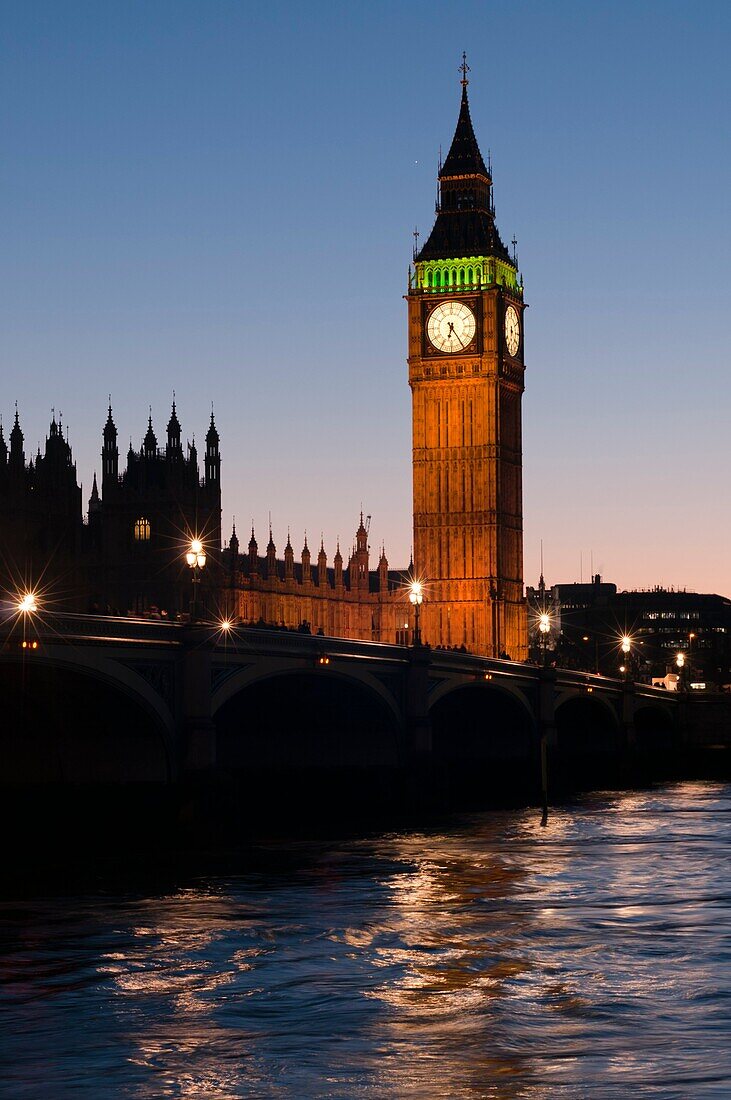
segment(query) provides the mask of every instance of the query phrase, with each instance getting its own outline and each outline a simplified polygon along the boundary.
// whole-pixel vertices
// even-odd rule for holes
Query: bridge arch
[[[218,764],[233,780],[239,791],[239,804],[246,802],[246,812],[268,815],[274,809],[277,821],[292,815],[321,817],[333,812],[369,811],[371,807],[395,796],[397,775],[403,763],[400,723],[384,696],[358,678],[327,670],[300,667],[250,678],[216,707],[215,718]]]
[[[517,790],[533,789],[537,778],[536,759],[536,724],[531,705],[520,690],[492,682],[473,681],[439,688],[430,706],[433,753],[436,769],[444,771],[445,781],[455,797],[467,797],[478,803],[487,796],[501,797]]]
[[[529,719],[533,722],[535,718],[533,707],[526,693],[518,686],[502,678],[487,681],[480,679],[470,679],[453,680],[446,679],[433,688],[430,693],[429,700],[430,711],[444,697],[465,688],[476,688],[508,695],[525,711]]]
[[[142,673],[135,668],[112,657],[107,656],[100,650],[94,647],[76,647],[70,656],[69,647],[63,647],[58,653],[48,646],[46,652],[48,656],[43,658],[59,668],[77,669],[129,696],[145,708],[161,726],[166,746],[172,762],[176,755],[176,721],[172,709],[163,696]],[[162,666],[151,662],[150,667],[160,671]],[[172,669],[169,664],[166,668],[172,680]]]
[[[326,670],[317,668],[313,669],[310,664],[293,665],[292,661],[278,659],[248,666],[225,676],[213,693],[211,713],[214,719],[221,708],[242,691],[261,681],[307,673],[320,677],[343,679],[354,685],[359,685],[378,697],[389,712],[394,722],[400,725],[402,720],[401,710],[398,702],[393,695],[379,679],[359,666],[345,670],[331,666]]]
[[[99,657],[87,662],[74,653],[73,659],[44,655],[21,660],[3,661],[0,665],[0,686],[5,718],[0,739],[0,772],[8,785],[32,783],[68,783],[86,785],[170,783],[177,769],[172,717],[159,696],[142,677],[114,661]]]
[[[573,762],[583,767],[604,766],[608,758],[617,757],[623,748],[623,732],[617,712],[610,699],[599,693],[573,693],[567,692],[558,698],[555,710],[555,727],[558,753],[567,765]]]

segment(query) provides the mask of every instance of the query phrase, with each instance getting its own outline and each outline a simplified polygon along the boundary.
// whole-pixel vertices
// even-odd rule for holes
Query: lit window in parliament
[[[138,518],[134,525],[134,537],[135,541],[150,541],[150,523],[148,519],[144,518]]]

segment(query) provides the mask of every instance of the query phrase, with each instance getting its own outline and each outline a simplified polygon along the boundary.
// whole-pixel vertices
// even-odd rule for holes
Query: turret
[[[16,403],[14,425],[10,435],[10,450],[8,466],[11,471],[15,473],[22,472],[25,465],[25,459],[23,447],[24,436],[20,427],[19,422],[18,410]]]
[[[142,450],[143,454],[146,459],[154,459],[157,455],[157,441],[152,424],[151,409],[150,411],[147,431],[144,438]]]
[[[311,556],[308,545],[306,533],[301,557],[302,565],[302,581],[303,585],[308,585],[312,583],[311,562]]]
[[[271,580],[277,576],[276,559],[276,548],[273,540],[272,529],[270,524],[269,533],[269,540],[267,546],[266,556],[267,574],[267,578]]]
[[[239,541],[236,533],[235,516],[232,525],[232,533],[229,540],[230,562],[230,571],[233,577],[237,573],[239,564]]]
[[[259,570],[258,545],[255,536],[254,527],[252,522],[251,537],[248,546],[249,570],[250,575],[254,575],[258,574]]]
[[[101,511],[101,502],[98,491],[96,473],[94,473],[92,490],[88,504],[88,511],[90,520],[94,513],[97,513]]]
[[[220,469],[219,436],[215,424],[213,411],[212,410],[209,428],[206,437],[205,468],[205,481],[207,485],[220,484]]]
[[[327,587],[328,578],[327,577],[327,556],[325,551],[323,538],[321,536],[321,546],[318,554],[317,569],[317,582],[319,587],[323,588]]]
[[[239,553],[239,542],[236,531],[235,516],[232,525],[232,533],[229,542],[229,548],[233,557],[237,560]]]
[[[367,541],[368,533],[364,525],[363,516],[363,512],[361,509],[360,516],[360,522],[359,527],[356,533],[356,553],[359,554],[368,552],[368,548]]]
[[[3,432],[2,420],[0,417],[0,471],[4,471],[7,469],[8,455],[8,451]]]
[[[379,561],[378,568],[379,590],[381,594],[385,594],[388,590],[388,563],[385,552],[385,546],[384,544]]]
[[[119,456],[117,441],[117,430],[112,417],[111,400],[108,407],[108,416],[103,431],[102,470],[102,477],[103,487],[106,482],[116,481],[118,478]]]
[[[351,589],[356,588],[368,590],[369,584],[369,562],[368,533],[363,521],[363,513],[361,509],[359,527],[356,533],[356,540],[354,553],[349,575]]]
[[[334,584],[336,588],[342,588],[344,583],[343,576],[343,561],[338,539],[336,549],[336,553],[334,559]]]
[[[176,411],[176,403],[173,397],[171,416],[167,426],[167,441],[166,456],[168,461],[177,462],[182,462],[181,428]]]
[[[294,576],[294,557],[293,548],[291,544],[289,530],[288,531],[288,535],[287,542],[284,553],[285,571],[285,580],[292,580]]]

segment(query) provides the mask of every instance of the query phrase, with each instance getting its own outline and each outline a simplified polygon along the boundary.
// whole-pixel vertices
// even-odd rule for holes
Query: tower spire
[[[437,217],[431,233],[415,257],[417,268],[421,262],[460,257],[495,257],[512,264],[511,257],[496,228],[494,218],[491,169],[485,164],[475,134],[471,118],[467,91],[469,67],[464,53],[460,68],[462,91],[457,123],[449,150],[438,172],[438,190]]]

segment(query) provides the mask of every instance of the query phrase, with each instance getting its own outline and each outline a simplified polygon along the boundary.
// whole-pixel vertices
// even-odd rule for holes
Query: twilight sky
[[[244,543],[252,516],[263,547],[269,510],[280,554],[290,527],[297,553],[306,527],[311,547],[323,532],[330,559],[337,534],[348,549],[361,509],[372,514],[371,550],[384,539],[391,565],[406,565],[411,541],[410,399],[406,364],[406,277],[415,225],[426,235],[432,224],[438,149],[449,147],[458,112],[460,51],[469,52],[471,113],[483,154],[492,151],[497,222],[504,241],[516,234],[527,299],[524,415],[525,577],[537,583],[541,537],[548,583],[573,581],[593,567],[623,587],[674,585],[730,595],[731,289],[730,6],[724,2],[591,2],[331,3],[150,0],[5,0],[0,9],[0,363],[0,406],[7,432],[17,398],[29,455],[45,437],[52,406],[63,411],[87,500],[110,391],[123,454],[130,436],[139,448],[149,405],[162,443],[174,388],[184,435],[204,436],[212,400],[221,436],[225,532],[234,513]]]

